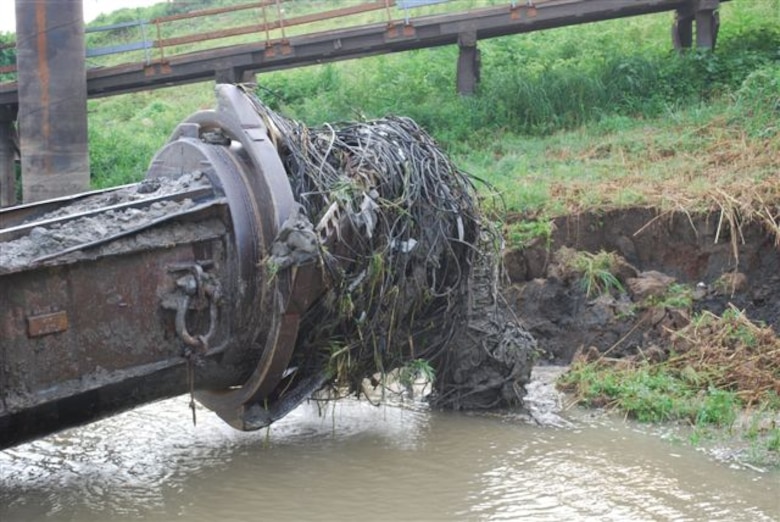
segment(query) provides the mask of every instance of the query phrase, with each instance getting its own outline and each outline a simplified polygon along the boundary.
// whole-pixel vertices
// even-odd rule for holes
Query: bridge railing
[[[147,34],[149,30],[149,22],[144,20],[133,21],[103,26],[86,27],[85,33],[111,32],[138,27],[142,35],[141,41],[109,46],[86,48],[86,57],[91,58],[140,50],[144,51],[148,62],[151,58],[151,50],[154,46],[154,42],[147,39]]]
[[[87,57],[90,68],[142,62],[147,65],[164,62],[174,56],[214,48],[217,40],[230,44],[262,42],[269,47],[290,37],[332,29],[334,19],[342,19],[345,23],[340,28],[380,22],[410,24],[413,12],[431,15],[433,7],[442,4],[459,4],[457,8],[502,4],[512,5],[518,2],[482,0],[360,0],[351,5],[325,0],[318,2],[302,2],[294,0],[263,0],[253,2],[170,15],[147,20],[137,20],[102,26],[89,26],[84,30],[87,34]],[[235,24],[227,28],[207,30],[203,28],[214,27],[217,17],[229,17]],[[15,74],[15,64],[0,66],[0,82],[12,80],[8,73]],[[99,45],[107,40],[122,41],[108,45]],[[0,51],[15,45],[11,43],[0,47]],[[336,5],[334,8],[317,10],[316,6],[327,7]]]

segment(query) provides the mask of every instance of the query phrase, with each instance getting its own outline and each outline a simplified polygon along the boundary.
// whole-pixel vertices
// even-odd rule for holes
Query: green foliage
[[[7,33],[0,33],[0,47],[4,47],[0,51],[0,66],[11,65],[15,63],[16,53],[15,46],[5,47],[14,43],[14,35]]]
[[[412,386],[417,379],[422,379],[427,382],[432,384],[435,379],[435,370],[430,363],[430,362],[424,359],[414,359],[401,367],[399,374],[399,380],[402,385],[408,388]]]
[[[155,91],[117,96],[89,101],[89,144],[92,185],[97,188],[107,187],[140,181],[144,176],[153,156],[163,145],[178,124],[200,106],[207,107],[213,104],[212,87],[207,85],[177,87],[172,91],[178,98],[187,100],[186,104],[167,96],[161,96],[167,91]]]
[[[545,246],[549,246],[551,240],[553,227],[552,221],[544,220],[525,220],[508,224],[506,228],[506,240],[509,247],[514,248],[525,248],[541,240]]]
[[[672,52],[670,46],[668,13],[577,26],[479,41],[482,61],[481,83],[475,96],[462,98],[455,93],[454,80],[457,46],[447,46],[260,74],[259,94],[272,108],[311,125],[400,114],[414,118],[459,160],[497,187],[510,210],[553,208],[558,204],[550,194],[549,177],[559,173],[539,170],[550,143],[561,140],[555,133],[588,124],[618,133],[639,119],[666,117],[681,107],[693,107],[716,100],[735,100],[734,122],[749,127],[754,135],[770,135],[777,132],[776,100],[773,93],[780,64],[780,17],[775,0],[724,3],[717,52]],[[92,160],[102,170],[93,176],[98,186],[137,177],[176,122],[167,120],[154,123],[171,125],[163,133],[134,125]],[[247,23],[227,16],[172,23],[163,37]],[[194,4],[160,4],[139,10],[122,10],[94,21],[101,26],[124,18],[151,19]],[[182,118],[203,106],[177,89],[155,91],[153,96],[174,108],[164,113]],[[125,108],[109,103],[95,105],[91,125],[113,125],[114,121],[142,111],[145,104]],[[641,194],[625,190],[621,200],[641,204]],[[138,161],[110,160],[109,154],[137,156]],[[195,7],[227,5],[227,0],[200,2]],[[289,9],[312,9],[309,5],[290,3]],[[116,164],[108,180],[103,165]],[[93,146],[102,147],[104,142],[96,137]],[[209,86],[200,86],[200,92],[210,92]]]
[[[575,391],[579,399],[587,405],[611,405],[620,409],[641,422],[657,422],[675,420],[684,420],[696,426],[712,425],[727,428],[734,423],[743,404],[735,392],[705,385],[710,381],[708,375],[684,375],[663,365],[644,364],[637,367],[609,366],[595,362],[573,365],[570,371],[561,378],[560,385],[566,389]]]
[[[547,134],[615,114],[648,117],[658,116],[670,108],[699,102],[738,88],[749,74],[763,66],[777,66],[780,33],[771,22],[780,22],[780,14],[767,20],[753,19],[735,35],[723,32],[717,53],[693,51],[680,54],[668,52],[668,18],[665,14],[480,41],[482,56],[482,82],[477,96],[461,100],[452,89],[455,48],[430,49],[366,59],[356,63],[328,65],[338,71],[308,70],[268,74],[261,79],[263,86],[274,92],[284,92],[284,104],[298,118],[311,123],[352,118],[356,112],[373,118],[389,112],[409,114],[447,145],[475,139],[475,130],[489,128],[521,134]],[[765,16],[761,6],[742,6],[732,7]],[[643,46],[630,46],[625,43],[632,38],[643,38]]]
[[[780,453],[780,428],[772,428],[767,438],[766,448],[771,451]]]
[[[4,47],[14,42],[14,36],[11,34],[0,33],[0,67],[12,65],[16,63],[16,51],[15,46]],[[15,74],[9,73],[4,74],[0,74],[0,82],[11,81],[15,79]]]
[[[696,410],[696,417],[694,421],[696,425],[709,424],[728,427],[732,425],[736,419],[738,411],[742,405],[736,394],[732,391],[723,390],[710,387],[704,397],[700,399],[699,407]]]
[[[186,2],[181,2],[165,3],[165,16],[187,13],[211,7],[220,2],[216,2],[213,0],[189,0]]]
[[[757,328],[764,327],[764,324],[760,322],[756,325],[747,320],[742,312],[738,309],[734,307],[729,307],[719,316],[706,312],[696,315],[692,318],[691,323],[695,328],[700,329],[709,328],[714,330],[717,329],[720,336],[720,342],[725,346],[733,348],[738,347],[756,347],[760,342],[758,336],[761,332]]]
[[[647,305],[652,307],[676,309],[691,309],[693,302],[693,292],[689,285],[677,283],[670,284],[665,293],[661,296],[650,296],[647,300]]]
[[[680,400],[681,389],[679,382],[667,375],[651,373],[648,369],[642,369],[632,375],[624,377],[616,394],[617,405],[642,422],[656,422],[688,417],[690,414],[687,407]]]
[[[749,420],[742,430],[741,436],[751,444],[751,460],[761,464],[768,462],[774,462],[780,465],[780,428],[777,424],[777,412],[780,408],[780,402],[777,402],[778,396],[776,395],[764,402],[763,406],[751,414]]]
[[[772,67],[766,66],[749,73],[735,94],[736,102],[734,106],[734,119],[742,123],[747,129],[750,135],[767,139],[780,133],[780,67]]]
[[[764,398],[764,402],[767,408],[771,410],[780,410],[780,394],[774,391],[771,391],[766,394]]]
[[[742,314],[737,308],[728,308],[723,312],[721,317],[725,325],[725,329],[727,337],[726,342],[747,347],[756,347],[759,341],[756,335],[755,329],[745,322]]]
[[[618,265],[618,261],[617,257],[614,253],[602,251],[595,254],[583,251],[577,253],[573,258],[566,261],[570,268],[580,274],[580,284],[588,297],[604,294],[612,291],[623,292],[623,286],[614,274]]]

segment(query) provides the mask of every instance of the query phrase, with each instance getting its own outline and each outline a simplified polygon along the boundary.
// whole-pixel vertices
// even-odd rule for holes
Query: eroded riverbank
[[[668,421],[694,427],[685,437],[714,451],[721,459],[759,469],[776,468],[780,462],[780,342],[777,333],[780,328],[780,232],[770,219],[748,220],[724,210],[707,214],[631,209],[564,217],[543,226],[521,228],[538,234],[516,242],[505,258],[511,283],[506,292],[510,303],[538,342],[542,360],[558,364],[574,363],[575,369],[567,379],[566,388],[588,405],[618,410],[623,415],[649,421]]]

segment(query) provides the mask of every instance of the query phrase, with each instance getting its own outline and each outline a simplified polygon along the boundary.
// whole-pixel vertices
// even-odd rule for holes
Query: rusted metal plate
[[[69,326],[68,316],[65,310],[56,312],[27,317],[28,331],[28,335],[30,338],[46,336],[51,334],[63,332],[68,330]]]

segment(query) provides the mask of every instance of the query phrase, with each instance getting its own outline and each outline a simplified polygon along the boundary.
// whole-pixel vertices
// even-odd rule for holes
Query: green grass
[[[575,274],[583,291],[589,298],[613,292],[623,293],[624,289],[621,283],[615,275],[619,267],[619,259],[615,253],[603,251],[595,253],[584,251],[576,251],[568,249],[561,249],[557,252],[560,262],[566,271]]]
[[[735,392],[705,385],[710,379],[709,375],[697,372],[674,372],[662,365],[645,364],[635,367],[606,366],[595,363],[575,364],[570,371],[562,377],[560,384],[567,390],[577,390],[576,395],[585,405],[610,406],[616,407],[631,417],[643,422],[684,421],[695,426],[706,426],[710,425],[727,428],[733,424],[743,404]]]
[[[431,366],[430,362],[424,359],[414,359],[405,364],[400,370],[399,375],[399,382],[404,386],[409,388],[418,380],[423,380],[432,384],[435,379],[435,369]]]
[[[15,59],[16,53],[14,47],[0,49],[0,67],[11,65],[15,63]],[[12,34],[0,33],[0,47],[11,44],[14,40]],[[0,76],[0,82],[11,81],[15,79],[15,75],[6,73],[2,73]]]
[[[482,79],[477,95],[465,98],[455,94],[454,82],[457,47],[447,46],[258,75],[260,95],[273,107],[309,124],[379,117],[390,113],[411,116],[424,126],[463,168],[494,185],[511,211],[553,215],[584,207],[664,204],[658,183],[677,182],[688,191],[712,185],[700,172],[721,176],[708,165],[707,149],[720,140],[728,147],[746,142],[767,155],[759,161],[746,160],[733,178],[771,177],[777,168],[776,152],[780,151],[777,127],[778,79],[780,68],[780,13],[774,0],[757,0],[750,2],[730,2],[722,7],[722,25],[716,54],[692,52],[679,55],[671,50],[668,13],[583,25],[481,41]],[[211,85],[206,83],[90,101],[90,138],[94,185],[99,187],[141,179],[152,156],[180,120],[195,111],[213,105]],[[147,11],[122,11],[94,22],[105,25],[125,18],[161,16],[159,5]],[[205,30],[236,23],[234,19],[214,17],[204,25],[181,30]],[[201,2],[205,7],[237,2]],[[482,2],[458,2],[454,7]]]
[[[760,466],[780,467],[780,426],[776,425],[780,417],[780,405],[765,401],[757,408],[745,409],[745,404],[734,391],[726,390],[707,385],[710,376],[689,371],[684,374],[671,371],[663,365],[644,364],[638,367],[607,367],[598,363],[575,364],[560,380],[559,385],[570,392],[576,390],[576,396],[583,405],[613,408],[638,421],[648,423],[677,422],[689,428],[687,440],[695,446],[726,445],[741,452],[740,460]]]
[[[649,296],[642,305],[648,307],[690,310],[693,304],[693,289],[688,285],[677,283],[671,283],[664,294],[660,296]]]
[[[573,261],[573,268],[582,274],[580,281],[583,289],[588,297],[609,293],[613,290],[617,292],[623,292],[623,287],[617,278],[614,274],[617,267],[617,258],[615,254],[603,251],[601,251],[595,254],[587,252],[580,252]]]
[[[456,161],[467,170],[495,185],[512,211],[536,215],[540,212],[552,215],[592,208],[604,209],[629,206],[656,206],[663,209],[679,207],[696,210],[710,206],[705,196],[716,187],[723,187],[725,191],[740,181],[770,181],[780,169],[780,134],[776,130],[780,116],[780,111],[774,108],[780,98],[780,89],[773,100],[768,94],[758,102],[753,110],[747,110],[739,98],[727,97],[670,112],[659,118],[631,118],[617,113],[573,130],[564,130],[545,136],[526,136],[498,133],[490,144],[481,149],[456,153]],[[770,68],[758,70],[757,74],[769,74]]]
[[[587,359],[576,356],[569,371],[558,380],[560,388],[572,394],[577,401],[587,406],[611,408],[641,422],[677,422],[692,428],[690,439],[693,444],[725,441],[729,446],[740,447],[750,462],[780,467],[780,425],[780,398],[774,390],[780,374],[777,356],[780,345],[775,332],[763,325],[750,322],[741,311],[731,307],[719,317],[707,311],[693,316],[689,325],[671,334],[671,341],[661,362],[651,362],[640,356],[616,360],[603,356]],[[689,289],[672,285],[663,302],[687,305]]]
[[[552,221],[529,220],[520,220],[507,224],[504,234],[508,248],[525,248],[539,243],[548,248],[552,237],[553,227]]]
[[[178,124],[192,113],[198,110],[212,107],[214,103],[213,86],[203,85],[192,85],[88,101],[90,157],[92,185],[98,189],[138,181],[143,178],[154,153],[163,146]]]

